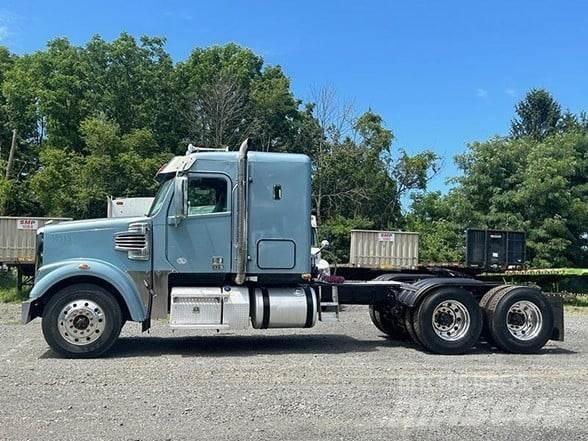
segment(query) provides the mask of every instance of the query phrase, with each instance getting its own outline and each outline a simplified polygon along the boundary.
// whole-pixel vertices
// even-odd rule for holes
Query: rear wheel
[[[418,307],[413,317],[414,329],[420,343],[432,352],[442,354],[459,354],[465,352],[477,343],[482,329],[482,314],[477,301],[468,291],[460,288],[449,287],[432,292]]]
[[[484,318],[483,322],[482,335],[489,343],[493,343],[492,337],[486,317],[487,314],[485,313],[488,303],[492,300],[494,296],[511,287],[511,285],[499,285],[487,291],[481,299],[479,303],[481,309],[483,314]]]
[[[370,305],[369,308],[369,312],[370,318],[378,330],[384,333],[387,333],[383,326],[382,322],[381,321],[381,315],[379,311],[376,311],[376,307],[374,305]]]
[[[420,341],[414,327],[414,309],[407,308],[404,315],[404,327],[407,333],[412,341],[415,345],[421,345]]]
[[[403,338],[405,334],[402,327],[399,322],[400,312],[396,309],[387,305],[369,305],[369,311],[370,317],[374,325],[382,332],[393,338],[399,339]]]
[[[534,353],[541,349],[549,339],[553,328],[553,313],[550,305],[543,295],[536,289],[522,286],[504,290],[494,296],[485,309],[486,320],[492,337],[498,347],[508,352],[519,353]]]
[[[100,356],[114,344],[119,335],[123,323],[121,309],[117,301],[111,293],[102,287],[92,284],[85,283],[72,285],[66,287],[54,294],[45,307],[42,322],[42,328],[45,339],[51,348],[56,352],[66,357],[77,358],[86,358]]]
[[[510,287],[512,286],[510,285],[500,285],[491,289],[487,292],[484,295],[481,299],[479,304],[483,311],[487,306],[488,304],[496,294],[501,292]]]

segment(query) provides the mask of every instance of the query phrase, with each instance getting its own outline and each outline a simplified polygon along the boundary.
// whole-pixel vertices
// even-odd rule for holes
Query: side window
[[[208,177],[201,177],[199,178],[191,178],[188,187],[188,215],[196,215],[227,212],[227,182],[224,178]]]

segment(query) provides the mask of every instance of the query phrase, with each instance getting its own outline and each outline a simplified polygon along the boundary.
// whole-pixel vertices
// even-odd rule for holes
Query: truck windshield
[[[174,178],[171,178],[163,182],[158,191],[154,199],[148,214],[149,218],[150,217],[157,213],[161,207],[164,201],[166,195],[169,188],[172,184]]]

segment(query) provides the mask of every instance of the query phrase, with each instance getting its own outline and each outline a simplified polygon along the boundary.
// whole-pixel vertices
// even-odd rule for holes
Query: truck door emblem
[[[223,270],[224,268],[224,260],[222,256],[213,256],[211,266],[213,270]]]
[[[176,261],[179,265],[183,265],[187,263],[187,260],[185,258],[181,257],[180,257],[176,259]]]

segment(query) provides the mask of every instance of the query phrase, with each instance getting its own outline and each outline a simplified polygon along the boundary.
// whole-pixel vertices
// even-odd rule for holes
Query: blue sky
[[[507,133],[515,103],[532,87],[548,88],[564,107],[576,112],[588,108],[588,2],[578,1],[395,1],[379,2],[291,1],[150,1],[46,1],[4,0],[0,3],[0,42],[16,53],[25,53],[41,49],[49,39],[64,35],[77,44],[84,44],[94,33],[110,40],[123,31],[167,37],[167,47],[175,60],[183,60],[193,47],[236,42],[262,55],[267,63],[282,65],[290,78],[296,95],[304,99],[310,98],[312,89],[330,83],[342,98],[354,100],[357,113],[370,108],[382,115],[396,137],[395,146],[414,151],[429,147],[445,158],[442,174],[433,181],[433,188],[445,189],[444,179],[457,173],[451,157],[465,150],[465,143]]]

